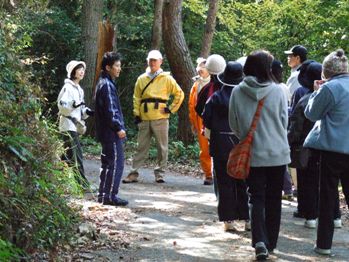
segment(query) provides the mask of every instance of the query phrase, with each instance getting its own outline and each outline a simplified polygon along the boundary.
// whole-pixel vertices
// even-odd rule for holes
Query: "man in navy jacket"
[[[95,107],[96,127],[96,134],[97,140],[102,144],[100,181],[98,196],[98,202],[108,205],[119,206],[126,206],[129,202],[122,199],[117,196],[122,175],[124,168],[124,157],[123,142],[126,137],[124,122],[119,98],[117,92],[117,87],[114,81],[119,76],[121,69],[121,58],[118,53],[108,52],[104,54],[102,62],[102,72],[98,80],[96,87],[96,103]]]

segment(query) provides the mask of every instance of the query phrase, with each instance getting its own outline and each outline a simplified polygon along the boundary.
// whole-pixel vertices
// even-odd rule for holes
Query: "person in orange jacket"
[[[209,146],[208,139],[202,134],[203,124],[202,118],[196,113],[195,108],[197,101],[197,97],[202,87],[203,87],[210,82],[210,75],[205,67],[206,59],[200,57],[197,60],[197,67],[196,69],[199,75],[193,78],[195,81],[191,89],[190,93],[188,107],[189,105],[189,118],[191,125],[191,129],[193,134],[197,136],[200,148],[200,161],[201,167],[204,173],[204,185],[212,185],[213,181],[212,176],[212,162],[211,157],[209,153]]]

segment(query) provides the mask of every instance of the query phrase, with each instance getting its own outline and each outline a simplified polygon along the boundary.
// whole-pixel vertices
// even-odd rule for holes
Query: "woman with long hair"
[[[287,126],[288,122],[287,103],[287,99],[282,90],[275,82],[271,69],[273,57],[268,51],[260,50],[251,53],[247,58],[244,68],[245,79],[236,87],[233,90],[229,105],[229,120],[230,126],[237,136],[242,140],[246,137],[250,127],[260,100],[264,99],[264,102],[253,138],[252,151],[250,164],[251,166],[249,176],[246,181],[250,198],[251,216],[252,245],[255,249],[256,259],[261,260],[266,259],[276,246],[279,233],[281,216],[281,205],[283,182],[283,177],[286,169],[286,165],[290,162],[290,152],[287,137]]]

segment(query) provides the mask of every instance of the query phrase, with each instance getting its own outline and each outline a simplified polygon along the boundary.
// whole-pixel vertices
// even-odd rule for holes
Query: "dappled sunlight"
[[[183,207],[182,206],[174,203],[162,201],[153,201],[153,202],[146,200],[135,200],[135,203],[138,203],[137,207],[149,208],[153,208],[161,210],[169,210],[179,208]]]

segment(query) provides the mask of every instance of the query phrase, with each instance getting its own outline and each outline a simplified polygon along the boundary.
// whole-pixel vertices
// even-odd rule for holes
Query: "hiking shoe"
[[[250,220],[246,220],[245,223],[245,231],[251,231],[251,224]]]
[[[305,221],[304,226],[307,228],[313,229],[316,228],[317,224],[317,220],[315,219],[309,219]]]
[[[158,183],[164,183],[165,182],[163,176],[159,173],[155,173],[155,182]]]
[[[212,185],[213,184],[213,180],[212,177],[208,177],[204,179],[203,185]]]
[[[262,242],[257,242],[255,246],[255,250],[256,260],[266,260],[268,258],[269,254],[267,249],[264,243]]]
[[[342,228],[342,222],[340,218],[336,219],[334,219],[334,228]]]
[[[124,206],[128,205],[128,201],[117,197],[114,197],[114,198],[110,200],[111,199],[104,199],[103,201],[103,205],[120,206]]]
[[[128,174],[127,177],[126,177],[121,181],[124,183],[134,183],[138,182],[138,178],[139,174],[138,172],[132,172]]]
[[[323,249],[319,248],[316,246],[315,245],[314,250],[317,254],[324,255],[331,255],[331,249]]]
[[[236,226],[234,222],[235,221],[224,221],[224,231],[229,232],[233,232],[237,231]]]

